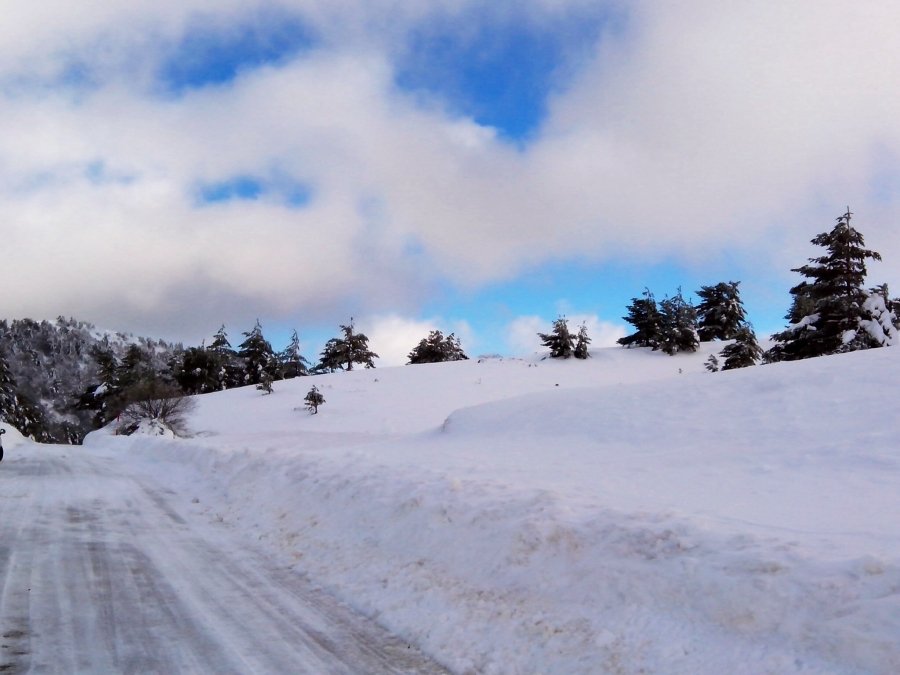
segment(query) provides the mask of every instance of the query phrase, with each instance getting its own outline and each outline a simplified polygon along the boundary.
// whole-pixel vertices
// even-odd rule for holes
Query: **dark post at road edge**
[[[1,439],[0,437],[0,461],[2,461],[3,457],[2,437]],[[1,436],[6,433],[6,429],[4,428],[0,428],[0,436]]]

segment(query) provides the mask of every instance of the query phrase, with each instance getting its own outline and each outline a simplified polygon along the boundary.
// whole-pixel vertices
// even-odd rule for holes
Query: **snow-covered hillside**
[[[462,673],[900,673],[900,404],[895,394],[900,375],[900,349],[887,349],[718,373],[705,373],[703,363],[712,345],[698,354],[672,357],[643,350],[597,349],[590,361],[488,360],[358,371],[276,383],[272,396],[247,388],[199,397],[190,439],[120,438],[98,432],[88,437],[84,452],[112,455],[169,484],[192,515],[261,542],[279,558]],[[327,399],[315,417],[303,408],[303,396],[315,383]]]

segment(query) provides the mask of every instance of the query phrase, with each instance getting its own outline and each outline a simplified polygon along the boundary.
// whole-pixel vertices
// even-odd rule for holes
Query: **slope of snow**
[[[461,672],[482,673],[900,673],[900,451],[897,440],[900,405],[893,391],[900,376],[900,351],[889,349],[712,374],[702,369],[706,354],[722,345],[706,345],[697,355],[670,357],[644,350],[598,349],[590,361],[490,360],[360,371],[283,382],[267,397],[251,387],[199,397],[190,440],[90,435],[85,451],[118,457],[178,490],[187,511],[268,545],[272,553]],[[307,414],[301,399],[314,383],[327,398],[318,415]]]

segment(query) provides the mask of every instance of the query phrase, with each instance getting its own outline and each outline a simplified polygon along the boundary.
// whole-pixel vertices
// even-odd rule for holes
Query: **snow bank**
[[[280,383],[271,397],[247,388],[199,398],[192,440],[92,436],[88,452],[113,453],[178,490],[187,512],[263,543],[287,563],[425,648],[460,673],[761,673],[900,672],[900,461],[895,444],[899,403],[890,395],[900,375],[900,352],[890,349],[713,374],[702,372],[706,354],[672,358],[641,350],[600,350],[589,363],[487,361],[363,371],[314,379],[327,400],[315,417],[301,407],[311,379]]]

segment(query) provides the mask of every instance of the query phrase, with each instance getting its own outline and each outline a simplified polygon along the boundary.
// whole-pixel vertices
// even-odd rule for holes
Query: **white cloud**
[[[870,189],[878,175],[899,176],[900,44],[891,31],[900,21],[900,8],[887,2],[764,3],[633,3],[624,33],[601,38],[596,57],[569,88],[555,94],[546,126],[526,150],[512,148],[485,129],[396,91],[390,61],[392,41],[429,13],[465,11],[472,3],[290,2],[324,35],[322,46],[297,60],[244,74],[233,83],[167,99],[148,92],[146,79],[160,57],[153,40],[172,45],[198,15],[223,23],[272,3],[188,1],[182,2],[34,3],[9,9],[0,28],[0,81],[28,66],[36,78],[52,77],[73,54],[101,64],[98,88],[85,92],[11,88],[15,95],[0,96],[0,233],[7,251],[0,316],[82,315],[103,322],[126,316],[206,328],[251,313],[344,313],[350,305],[371,313],[409,310],[436,279],[472,286],[516,274],[523,266],[572,255],[598,260],[676,253],[699,261],[727,247],[751,249],[762,274],[804,262],[809,238],[826,228],[848,202],[858,214],[868,242],[890,260],[900,259],[900,199]],[[199,183],[275,172],[312,186],[311,204],[292,210],[271,197],[199,208],[193,199]],[[536,0],[533,11],[565,12],[573,3]],[[615,334],[614,325],[597,323],[595,346]]]

